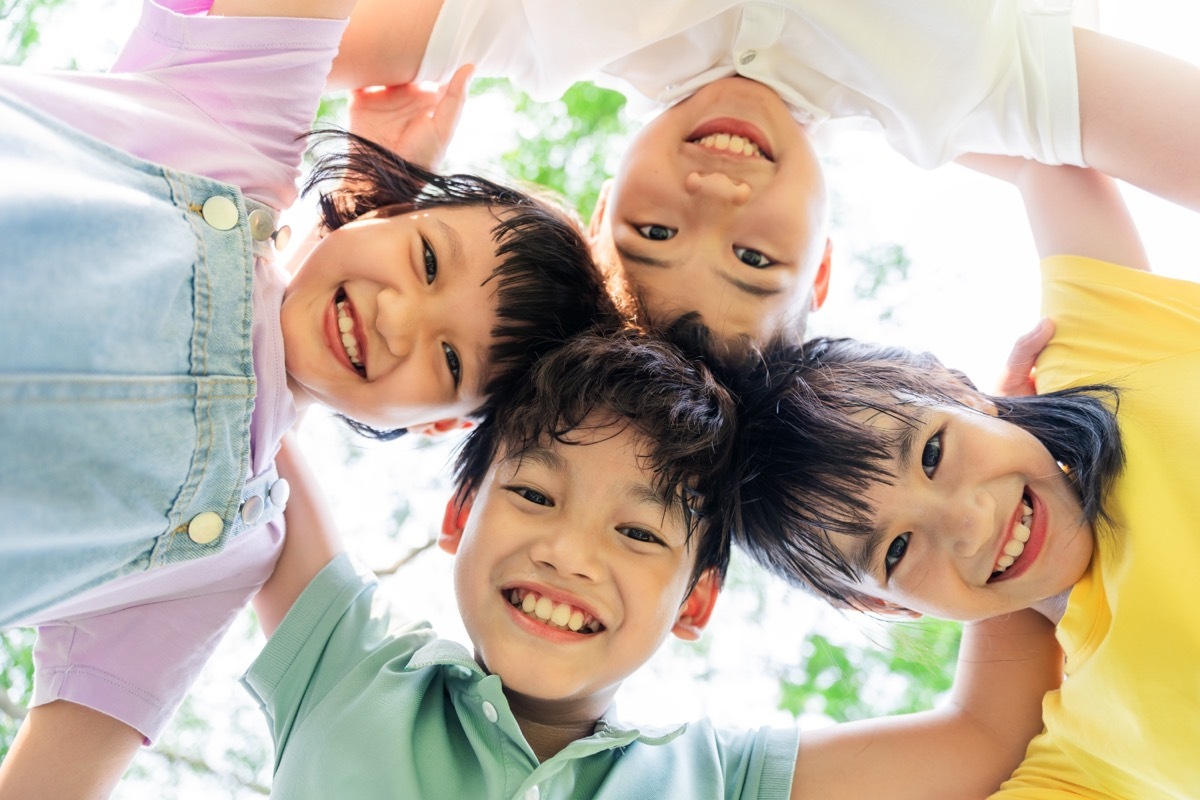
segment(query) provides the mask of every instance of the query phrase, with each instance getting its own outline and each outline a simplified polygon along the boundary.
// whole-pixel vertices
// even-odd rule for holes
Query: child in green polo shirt
[[[279,460],[293,487],[284,555],[255,603],[270,640],[243,680],[269,718],[277,750],[273,794],[289,798],[592,798],[795,797],[836,777],[848,796],[933,797],[985,793],[1007,775],[1040,725],[1039,697],[1057,681],[1054,639],[1032,614],[966,631],[962,674],[947,709],[800,735],[793,730],[726,731],[702,721],[663,731],[628,724],[613,717],[613,698],[624,679],[644,664],[669,634],[695,640],[709,620],[728,560],[729,491],[720,491],[734,437],[732,398],[701,365],[685,360],[669,345],[622,335],[582,337],[544,361],[517,394],[492,404],[464,447],[457,466],[458,492],[447,508],[440,546],[456,556],[455,589],[472,648],[438,638],[426,622],[411,621],[379,596],[376,581],[340,552],[333,523],[294,445],[288,442]],[[1003,704],[990,689],[1004,682]]]

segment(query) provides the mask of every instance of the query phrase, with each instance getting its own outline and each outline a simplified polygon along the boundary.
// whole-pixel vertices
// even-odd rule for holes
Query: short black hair
[[[735,423],[733,398],[701,361],[687,358],[670,343],[626,328],[609,328],[580,335],[539,361],[526,380],[509,393],[492,397],[484,407],[481,423],[465,438],[454,467],[458,501],[478,489],[497,457],[517,457],[549,441],[572,445],[571,433],[599,426],[627,424],[637,435],[642,448],[643,466],[655,474],[655,487],[666,504],[679,503],[689,539],[697,554],[691,585],[707,570],[712,568],[722,579],[729,563],[729,535],[721,522],[727,515],[720,509],[722,485]]]
[[[871,484],[893,481],[892,460],[897,433],[872,426],[859,412],[871,411],[892,417],[906,427],[914,423],[913,405],[932,402],[967,406],[971,399],[993,403],[999,418],[1029,431],[1060,462],[1071,467],[1070,477],[1088,523],[1104,519],[1102,500],[1123,466],[1123,453],[1115,411],[1119,398],[1115,387],[1097,384],[1029,397],[997,397],[981,394],[963,373],[946,368],[933,355],[846,339],[817,338],[801,346],[777,345],[762,351],[737,379],[739,425],[733,459],[735,476],[730,482],[740,511],[731,521],[735,538],[760,564],[839,606],[863,597],[849,586],[859,576],[831,540],[830,533],[859,536],[871,533],[875,511],[864,498]]]
[[[496,282],[497,319],[489,352],[489,374],[483,390],[486,396],[506,392],[536,360],[576,334],[617,315],[578,223],[569,213],[540,197],[477,176],[464,174],[441,175],[425,169],[364,138],[336,129],[323,129],[309,135],[320,149],[304,187],[305,194],[333,181],[337,186],[321,192],[319,204],[323,227],[332,231],[369,213],[403,213],[437,207],[487,207],[498,218],[492,234],[500,264],[487,280]],[[403,429],[383,432],[347,418],[352,429],[376,439],[391,439],[403,434]]]

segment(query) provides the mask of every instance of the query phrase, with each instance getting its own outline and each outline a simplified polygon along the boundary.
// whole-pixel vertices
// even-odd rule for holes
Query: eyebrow
[[[677,267],[680,262],[660,259],[628,248],[614,242],[614,246],[622,261],[630,261],[645,266],[658,269],[671,269]],[[758,286],[740,279],[717,267],[716,272],[725,281],[738,290],[755,297],[771,297],[783,293],[780,289]]]
[[[541,445],[537,445],[517,454],[505,457],[504,462],[513,464],[517,469],[526,460],[552,471],[560,473],[567,471],[567,461],[563,456],[551,449]]]
[[[667,501],[649,483],[638,481],[632,481],[625,484],[622,490],[636,503],[642,505],[650,505],[662,511],[664,515],[664,519],[682,525],[684,521],[683,513],[679,503]]]
[[[465,258],[461,238],[453,228],[443,221],[439,219],[437,223],[449,247],[451,260],[458,264],[462,264]]]

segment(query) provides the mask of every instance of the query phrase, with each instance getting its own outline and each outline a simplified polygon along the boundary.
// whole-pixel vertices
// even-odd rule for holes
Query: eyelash
[[[629,526],[618,528],[619,533],[635,541],[650,544],[665,545],[662,539],[649,531],[641,528]]]
[[[945,432],[943,428],[928,439],[922,449],[920,460],[922,470],[928,478],[932,479],[936,473],[943,457],[944,444],[943,440]]]
[[[531,488],[522,486],[507,486],[506,489],[532,504],[547,507],[553,507],[554,503],[552,499],[540,492]]]
[[[733,249],[735,256],[744,264],[756,269],[764,269],[774,265],[776,263],[764,254],[759,251],[744,247],[736,246]],[[752,254],[762,259],[762,263],[750,263],[745,257]]]
[[[635,226],[638,233],[644,238],[654,241],[665,241],[673,238],[677,234],[677,230],[662,225],[654,224]],[[666,231],[666,235],[660,236],[650,235],[652,230]]]
[[[436,253],[428,240],[422,237],[423,251],[427,285],[432,285],[438,276],[438,266]],[[448,368],[456,389],[461,383],[461,361],[457,353],[450,345],[443,343],[442,348]]]

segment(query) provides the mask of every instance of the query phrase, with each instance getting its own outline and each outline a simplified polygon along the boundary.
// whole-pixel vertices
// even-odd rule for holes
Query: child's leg
[[[1083,29],[1076,29],[1075,38],[1080,100],[1083,156],[1089,166],[1200,212],[1200,151],[1195,146],[1195,132],[1200,129],[1200,68],[1151,49]]]

